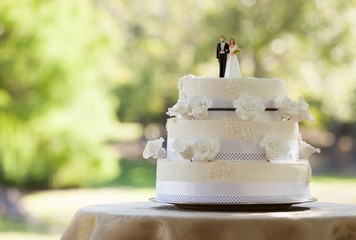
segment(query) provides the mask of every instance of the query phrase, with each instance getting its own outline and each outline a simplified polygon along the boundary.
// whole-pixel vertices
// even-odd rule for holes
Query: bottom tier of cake
[[[261,162],[253,162],[225,161],[219,160],[208,162],[172,161],[165,159],[160,159],[157,164],[156,200],[161,202],[174,203],[220,204],[260,204],[291,203],[300,202],[309,200],[309,184],[311,176],[311,168],[308,160],[302,160],[295,162],[281,163]]]

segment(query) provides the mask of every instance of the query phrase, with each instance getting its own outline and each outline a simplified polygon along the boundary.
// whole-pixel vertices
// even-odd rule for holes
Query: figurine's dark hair
[[[230,43],[232,39],[233,41],[233,43],[236,44],[235,39],[234,37],[230,37],[229,42]]]
[[[220,37],[225,39],[225,37],[222,33]]]

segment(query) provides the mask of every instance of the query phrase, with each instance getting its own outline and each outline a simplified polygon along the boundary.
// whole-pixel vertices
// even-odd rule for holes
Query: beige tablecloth
[[[173,205],[146,202],[142,203],[115,204],[90,206],[82,208],[77,212],[61,240],[73,239],[112,240],[179,240],[201,239],[206,240],[245,240],[319,240],[356,240],[356,205],[325,203],[315,202],[293,206],[289,211],[263,212],[222,212],[183,210],[177,209]]]

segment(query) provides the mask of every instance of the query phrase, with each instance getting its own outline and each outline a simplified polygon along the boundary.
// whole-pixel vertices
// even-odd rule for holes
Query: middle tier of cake
[[[167,122],[167,158],[171,160],[181,160],[182,158],[175,150],[173,146],[174,142],[178,139],[183,139],[192,142],[202,139],[217,139],[219,142],[219,153],[213,158],[216,160],[241,161],[270,161],[266,156],[264,147],[261,145],[261,141],[267,137],[278,139],[278,144],[284,144],[288,150],[284,156],[280,156],[273,159],[275,161],[289,161],[294,162],[299,160],[299,143],[300,137],[298,123],[287,121],[245,121],[234,118],[219,120],[197,120],[169,119]]]

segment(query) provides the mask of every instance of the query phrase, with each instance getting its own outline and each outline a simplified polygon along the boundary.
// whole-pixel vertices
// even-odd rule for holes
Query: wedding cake
[[[181,78],[178,83],[179,97],[177,103],[166,112],[170,117],[166,124],[167,133],[166,150],[162,147],[165,140],[161,138],[148,142],[143,153],[144,158],[152,157],[157,159],[156,201],[169,203],[224,204],[258,204],[291,203],[306,201],[310,199],[309,192],[309,184],[311,177],[311,169],[308,158],[314,153],[320,151],[301,139],[298,122],[304,120],[313,120],[313,116],[308,111],[309,106],[304,100],[294,101],[287,96],[285,82],[280,79],[242,78],[218,78],[198,77],[188,75]]]

